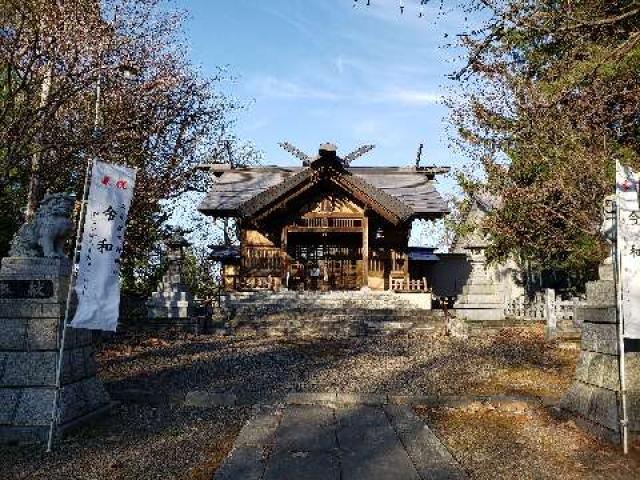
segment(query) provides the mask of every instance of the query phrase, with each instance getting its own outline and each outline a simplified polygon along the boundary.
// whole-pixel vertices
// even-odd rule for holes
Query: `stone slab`
[[[26,280],[20,279],[0,278],[0,298],[7,299],[47,299],[54,296],[54,282],[50,279]]]
[[[240,432],[234,445],[244,447],[258,447],[269,446],[273,445],[275,432],[281,420],[282,416],[280,412],[277,412],[269,414],[261,413],[248,421]]]
[[[264,468],[263,460],[265,455],[264,448],[260,447],[255,447],[241,446],[243,447],[234,448],[222,464],[214,476],[214,480],[262,480],[263,476]]]
[[[33,275],[26,281],[23,275],[14,274],[10,275],[0,273],[0,303],[10,304],[12,301],[21,300],[36,303],[52,303],[50,302],[62,303],[66,302],[69,282],[66,278],[42,275]]]
[[[344,405],[359,404],[364,405],[379,406],[383,405],[387,403],[387,399],[386,395],[382,394],[371,394],[349,393],[336,393],[336,404],[340,405]]]
[[[561,408],[568,410],[590,421],[598,424],[613,431],[619,431],[618,405],[617,394],[615,391],[605,389],[592,385],[585,384],[581,382],[574,382],[560,403]]]
[[[202,391],[192,391],[187,393],[184,402],[185,406],[201,408],[208,408],[218,406],[233,406],[237,404],[237,399],[236,395],[228,393],[222,393]]]
[[[13,350],[24,350],[26,346],[27,328],[27,321],[23,319],[2,318],[4,319],[0,319],[0,342],[0,351]]]
[[[408,406],[394,406],[387,413],[380,407],[356,404],[345,407],[335,407],[304,405],[289,405],[281,409],[261,411],[243,427],[233,449],[216,474],[214,479],[307,480],[426,480],[462,479],[466,478],[444,447]]]
[[[9,351],[0,353],[0,387],[8,387],[21,386],[26,387],[51,386],[55,384],[56,372],[59,352],[55,351]],[[93,347],[65,348],[61,381],[63,385],[76,382],[95,375],[97,368]]]
[[[476,288],[473,288],[466,293],[464,293],[459,297],[458,302],[461,305],[499,305],[503,305],[499,296],[492,294],[481,293],[476,291]]]
[[[29,319],[26,334],[26,349],[31,351],[42,350],[56,350],[59,348],[60,328],[60,318],[38,318],[36,319]],[[70,346],[65,340],[65,348]]]
[[[54,394],[54,388],[41,388],[37,389],[22,389],[13,421],[13,426],[46,426],[50,424]]]
[[[49,427],[43,426],[33,426],[35,427],[26,426],[2,425],[0,428],[0,444],[30,444],[39,442],[43,443],[48,439]]]
[[[582,327],[582,350],[612,355],[618,355],[618,339],[617,326],[614,324],[605,324],[585,323]]]
[[[287,451],[291,452],[300,451],[334,451],[337,447],[337,443],[335,433],[335,425],[331,424],[325,425],[319,425],[311,423],[307,423],[303,420],[293,421],[289,418],[285,416],[276,433],[274,448],[275,452]]]
[[[0,387],[29,386],[43,386],[55,384],[57,354],[54,350],[50,352],[6,352],[0,353],[0,365],[4,365],[0,372]]]
[[[18,275],[22,278],[29,279],[39,276],[60,277],[68,277],[71,273],[71,261],[65,258],[22,257],[5,257],[1,259],[0,275]]]
[[[43,317],[43,305],[32,302],[17,302],[13,300],[0,300],[0,318],[39,318]],[[48,317],[54,315],[44,315]]]
[[[488,282],[485,284],[470,284],[464,285],[462,289],[463,295],[466,295],[470,293],[489,295],[493,297],[498,294],[498,285]]]
[[[596,352],[585,351],[583,350],[580,355],[576,369],[576,379],[581,382],[612,390],[619,390],[620,386],[620,378],[618,362],[618,356],[614,355],[609,355]]]
[[[368,479],[375,480],[393,480],[401,478],[408,480],[420,480],[418,473],[414,467],[409,456],[388,421],[386,425],[374,426],[372,425],[366,428],[342,428],[338,430],[338,439],[342,453],[341,459],[342,467],[342,480]]]
[[[384,408],[392,424],[421,478],[425,480],[467,480],[468,476],[432,431],[422,421],[409,406],[388,406]]]
[[[479,304],[475,305],[467,304],[456,305],[456,316],[462,319],[472,321],[492,321],[490,320],[500,321],[505,318],[504,310],[504,306],[500,305],[493,305]]]
[[[20,396],[21,391],[18,389],[2,389],[0,392],[0,405],[2,406],[0,409],[0,425],[12,424]]]
[[[586,291],[587,303],[591,305],[602,306],[615,306],[616,299],[615,288],[615,283],[610,280],[600,280],[592,282],[587,282],[586,287]]]
[[[370,406],[353,406],[346,408],[341,408],[336,411],[336,419],[340,429],[347,430],[365,430],[371,428],[383,428],[389,425],[388,419],[382,409]]]
[[[326,403],[335,403],[336,399],[336,393],[330,392],[326,393],[304,392],[294,392],[287,395],[286,400],[286,404],[297,405],[314,405]]]
[[[340,475],[340,461],[336,452],[320,451],[284,451],[274,453],[269,460],[264,476],[264,480],[343,480],[349,477]],[[358,477],[361,478],[368,478],[374,480],[374,477]]]
[[[617,323],[616,312],[615,306],[604,306],[582,305],[577,305],[575,308],[575,319],[578,324],[587,323],[606,323],[613,324]]]

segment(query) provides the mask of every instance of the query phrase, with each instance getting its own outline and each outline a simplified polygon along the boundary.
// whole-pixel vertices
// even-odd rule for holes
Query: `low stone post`
[[[557,336],[557,317],[555,307],[555,291],[552,289],[546,289],[545,294],[545,315],[546,321],[545,332],[545,336],[547,340],[554,340]]]

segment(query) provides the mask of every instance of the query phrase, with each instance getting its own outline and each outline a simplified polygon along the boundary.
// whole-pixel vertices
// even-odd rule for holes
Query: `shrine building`
[[[433,221],[449,213],[447,205],[435,188],[435,175],[448,172],[450,168],[432,167],[384,167],[350,166],[351,162],[372,147],[364,147],[343,158],[338,156],[334,144],[321,145],[318,156],[308,156],[286,143],[286,148],[304,162],[301,167],[256,167],[234,168],[226,164],[208,165],[214,179],[214,185],[198,209],[205,214],[217,218],[233,218],[239,222],[240,248],[219,247],[213,252],[223,264],[223,280],[226,291],[269,289],[312,290],[391,290],[399,292],[430,291],[424,275],[424,263],[435,257],[429,249],[410,248],[408,244],[412,222],[418,219]]]

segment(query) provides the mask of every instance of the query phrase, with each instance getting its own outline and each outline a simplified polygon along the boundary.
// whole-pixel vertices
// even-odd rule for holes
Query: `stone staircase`
[[[409,333],[433,333],[445,330],[445,321],[441,311],[430,310],[430,294],[419,293],[413,294],[402,294],[387,292],[344,291],[336,292],[301,292],[285,291],[276,293],[259,291],[257,292],[238,292],[226,294],[221,300],[221,310],[226,328],[235,334],[248,334],[278,336],[352,336],[374,334]]]

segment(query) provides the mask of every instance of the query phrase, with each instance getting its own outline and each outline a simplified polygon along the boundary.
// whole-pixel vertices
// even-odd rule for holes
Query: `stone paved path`
[[[467,479],[466,475],[439,440],[407,405],[353,405],[347,406],[289,405],[283,408],[263,410],[247,423],[238,436],[233,449],[216,474],[215,480],[448,480]]]

